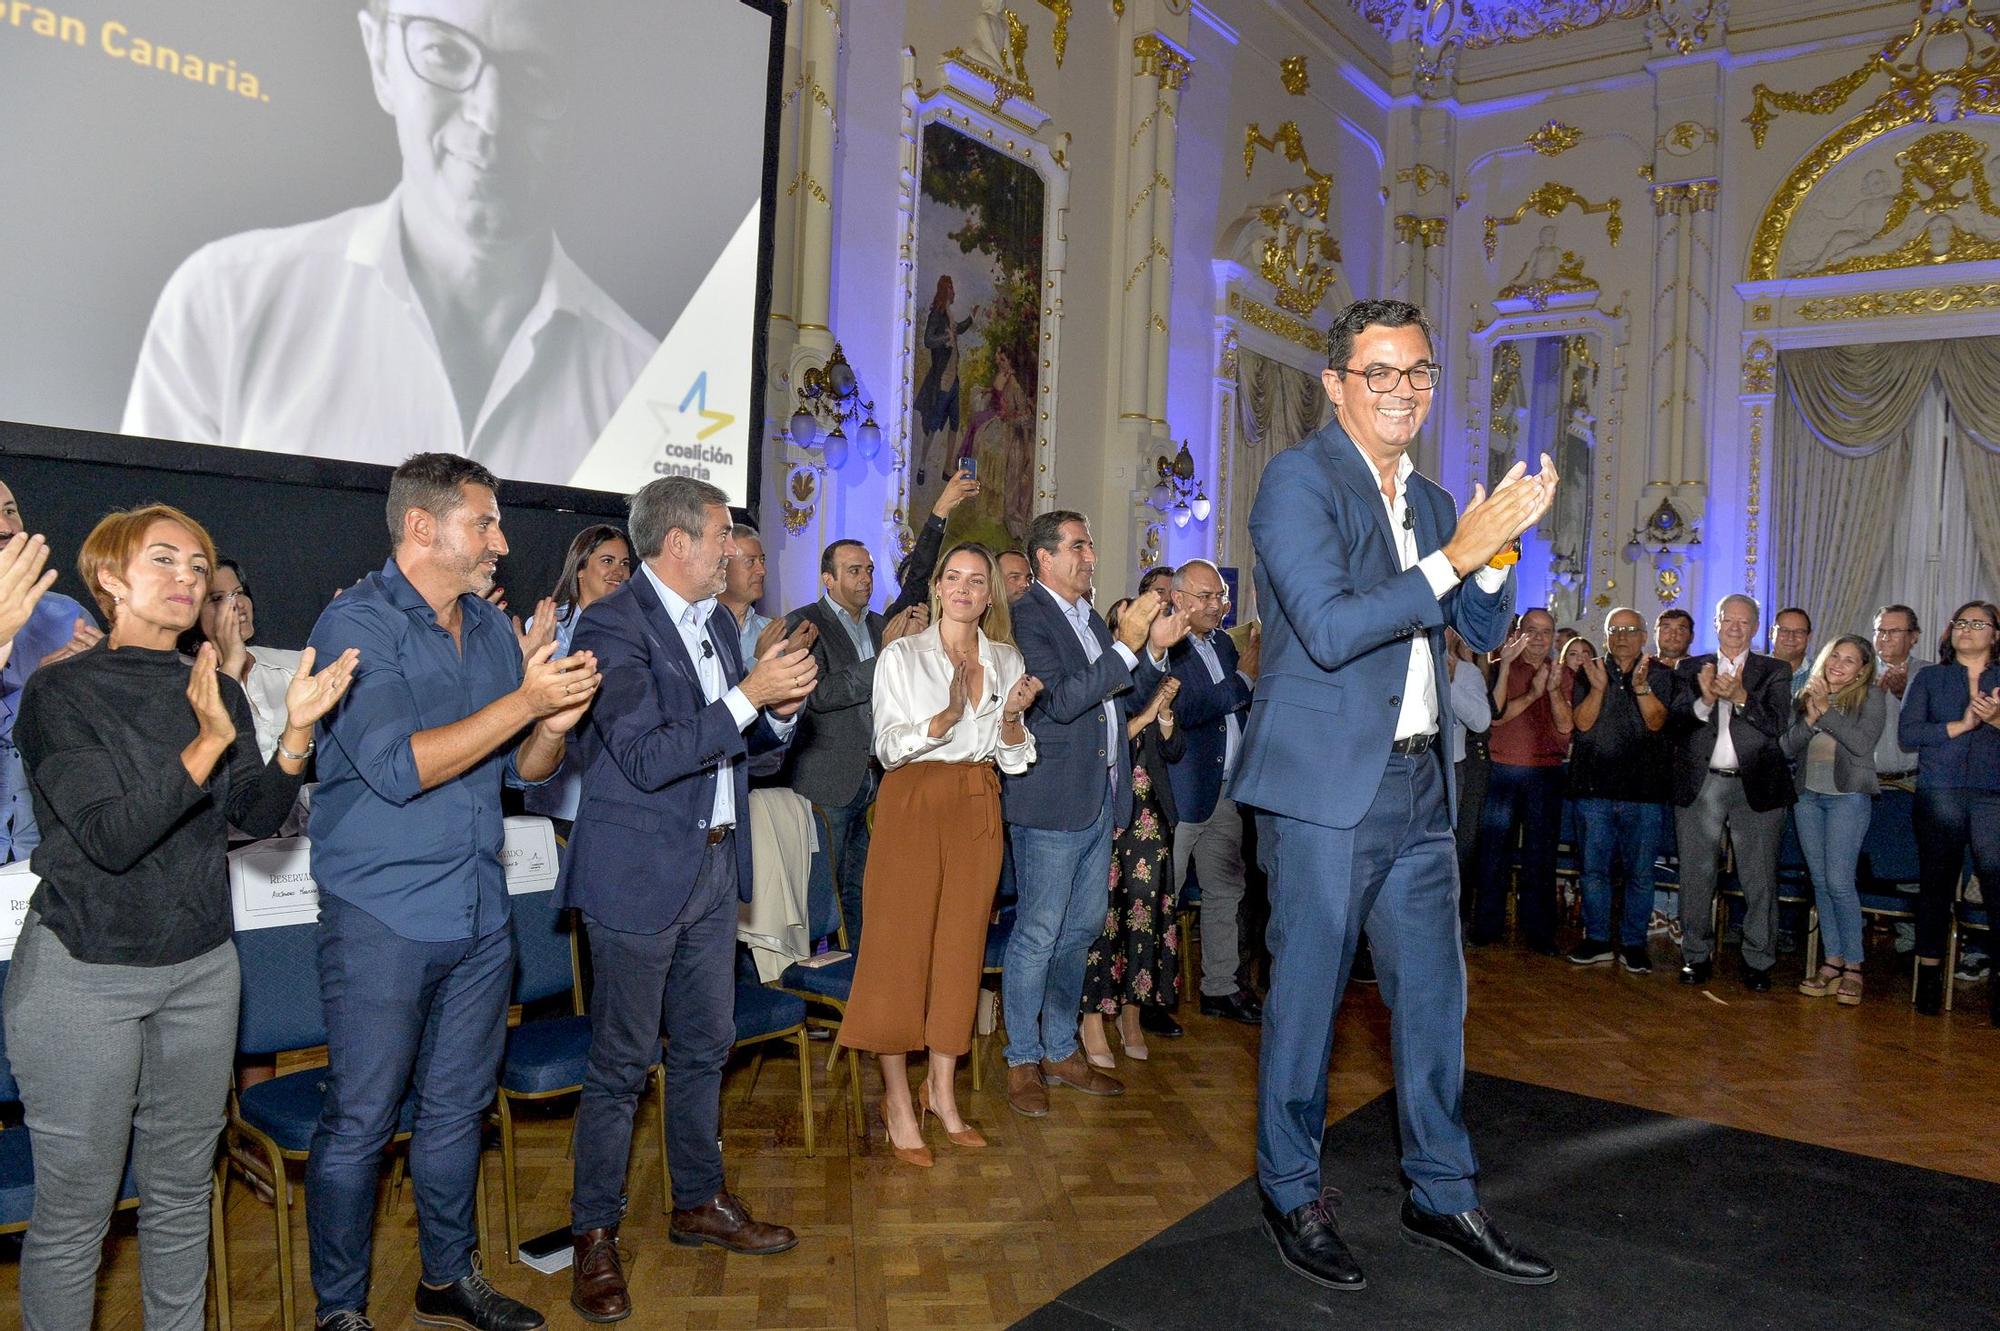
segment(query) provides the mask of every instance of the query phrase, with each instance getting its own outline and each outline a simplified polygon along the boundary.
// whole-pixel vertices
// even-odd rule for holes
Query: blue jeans
[[[1018,904],[1014,927],[1005,953],[1003,979],[1003,1013],[1008,1035],[1005,1057],[1010,1066],[1047,1061],[1060,1062],[1076,1052],[1078,1024],[1089,947],[1102,930],[1109,899],[1109,875],[1114,841],[1109,780],[1103,785],[1099,813],[1092,827],[1078,831],[1060,831],[1012,825],[1009,829],[1017,876]]]
[[[877,794],[878,779],[872,767],[854,800],[843,806],[817,806],[827,816],[830,844],[827,848],[846,928],[848,949],[858,954],[863,922],[862,888],[871,835],[867,816]]]
[[[319,1320],[341,1310],[364,1310],[368,1293],[377,1189],[383,1151],[395,1129],[401,1104],[414,1087],[417,1106],[408,1164],[418,1216],[422,1280],[437,1286],[469,1275],[477,1241],[475,1195],[483,1121],[495,1094],[516,954],[511,922],[480,937],[431,943],[403,938],[358,906],[321,892],[318,959],[329,1056],[320,1119],[314,1133],[306,1173],[311,1270]]]
[[[1624,893],[1617,942],[1622,947],[1645,947],[1654,898],[1654,863],[1659,852],[1660,804],[1583,797],[1576,802],[1582,829],[1582,871],[1580,881],[1584,935],[1590,940],[1611,942],[1612,874],[1614,863],[1623,866]]]
[[[1522,940],[1532,947],[1553,948],[1555,933],[1555,872],[1562,806],[1563,770],[1559,767],[1531,767],[1494,762],[1490,768],[1478,842],[1479,876],[1471,936],[1480,945],[1497,941],[1504,935],[1509,876],[1513,869],[1514,829],[1521,828],[1522,846],[1518,884],[1517,923]]]
[[[1827,794],[1801,789],[1793,812],[1798,833],[1814,888],[1824,956],[1859,966],[1865,949],[1856,879],[1859,854],[1872,818],[1872,798],[1865,793]]]
[[[1389,757],[1376,797],[1357,826],[1342,830],[1271,815],[1258,815],[1258,857],[1270,877],[1272,973],[1264,1013],[1258,1087],[1258,1172],[1261,1189],[1280,1212],[1290,1212],[1321,1196],[1321,1153],[1336,1016],[1364,926],[1385,1004],[1390,1009],[1390,1039],[1403,1167],[1415,1205],[1432,1214],[1456,1214],[1477,1208],[1477,1164],[1462,1115],[1466,986],[1459,930],[1456,848],[1441,765],[1433,755]]]

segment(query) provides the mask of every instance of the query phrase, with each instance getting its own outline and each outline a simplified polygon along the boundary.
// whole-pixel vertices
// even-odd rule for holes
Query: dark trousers
[[[1916,954],[1921,958],[1944,959],[1953,910],[1968,848],[1991,912],[2000,893],[2000,829],[2000,792],[1958,788],[1920,788],[1915,793],[1914,812],[1920,867]]]
[[[661,1034],[666,1036],[667,1151],[674,1205],[681,1210],[701,1206],[723,1190],[724,1174],[718,1141],[722,1071],[734,1043],[735,943],[738,901],[734,834],[706,848],[695,886],[678,919],[664,931],[649,934],[621,931],[584,916],[594,964],[589,1059],[576,1117],[572,1225],[577,1232],[617,1225],[622,1217],[635,1109],[649,1069],[661,1061]]]
[[[1467,735],[1466,756],[1455,765],[1457,796],[1457,810],[1454,828],[1459,876],[1462,885],[1476,885],[1478,881],[1478,842],[1490,770],[1490,759],[1486,753],[1483,736]],[[1461,905],[1462,914],[1468,912],[1477,892],[1466,892]]]
[[[320,1319],[338,1311],[366,1309],[380,1163],[406,1095],[414,1093],[416,1106],[409,1169],[418,1216],[422,1279],[437,1286],[469,1275],[477,1242],[475,1195],[483,1120],[493,1098],[504,1044],[516,949],[511,923],[477,938],[432,942],[404,939],[361,908],[322,891],[317,947],[329,1058],[320,1119],[313,1137],[305,1176],[311,1268]]]
[[[1495,762],[1491,764],[1481,817],[1478,849],[1479,876],[1471,936],[1474,943],[1494,943],[1504,935],[1509,875],[1513,866],[1514,829],[1520,828],[1522,846],[1519,876],[1517,922],[1523,942],[1545,951],[1555,945],[1555,871],[1562,806],[1563,771],[1558,767],[1529,767]]]
[[[1335,1017],[1365,925],[1383,1000],[1391,1011],[1390,1040],[1405,1174],[1416,1205],[1432,1213],[1454,1214],[1477,1208],[1476,1161],[1461,1113],[1464,1062],[1465,970],[1458,934],[1456,857],[1442,766],[1435,754],[1390,756],[1375,799],[1357,826],[1341,829],[1259,814],[1259,850],[1271,882],[1272,981],[1265,1008],[1258,1086],[1258,1176],[1265,1195],[1285,1213],[1321,1197],[1321,1158]]]
[[[863,885],[870,844],[869,811],[877,795],[879,779],[872,765],[855,799],[842,806],[818,806],[827,817],[830,842],[827,850],[839,896],[847,935],[848,950],[858,953],[863,923]]]

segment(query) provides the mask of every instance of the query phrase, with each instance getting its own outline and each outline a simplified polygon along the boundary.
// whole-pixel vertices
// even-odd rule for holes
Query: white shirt
[[[1730,727],[1733,705],[1727,701],[1719,700],[1712,704],[1698,698],[1693,707],[1697,719],[1705,722],[1712,712],[1717,718],[1717,737],[1709,763],[1709,770],[1734,771],[1739,770],[1739,761],[1734,745]],[[1716,678],[1717,684],[1740,674],[1748,654],[1747,650],[1733,659],[1718,651],[1716,659]]]
[[[1393,481],[1393,496],[1382,495],[1401,570],[1420,568],[1435,597],[1441,599],[1462,581],[1441,549],[1419,558],[1417,551],[1417,536],[1407,502],[1408,481],[1416,468],[1407,453],[1399,458]],[[1433,658],[1427,633],[1419,633],[1410,639],[1411,649],[1394,738],[1398,740],[1439,731],[1441,714],[1436,690]],[[1476,586],[1489,594],[1499,590],[1505,583],[1506,571],[1483,566],[1475,575]],[[1353,443],[1373,479],[1381,473],[1358,443]]]
[[[1448,689],[1451,712],[1451,759],[1455,764],[1465,758],[1468,732],[1488,732],[1493,718],[1488,683],[1474,664],[1461,660],[1450,674]]]
[[[1080,599],[1074,602],[1066,599],[1039,579],[1035,586],[1052,599],[1074,631],[1090,662],[1096,663],[1103,651],[1090,624],[1091,607]],[[1107,770],[1114,770],[1127,758],[1127,746],[1119,730],[1115,709],[1108,698],[1102,705],[1107,731]],[[1137,669],[1138,659],[1133,650],[1114,638],[1112,649],[1131,671]]]
[[[469,438],[432,328],[406,270],[398,191],[384,201],[303,225],[241,233],[201,247],[174,272],[159,297],[141,350],[120,429],[128,434],[394,465],[416,451],[439,451],[473,457],[504,478],[566,485],[659,344],[551,242],[549,265],[536,298],[499,359]]]
[[[1213,634],[1191,635],[1189,639],[1196,654],[1205,667],[1213,683],[1221,683],[1224,678],[1223,668],[1213,644]],[[1241,734],[1241,721],[1236,711],[1226,713],[1226,740],[1223,778],[1225,783],[1233,773],[1239,750]],[[1237,674],[1242,677],[1240,669]]]
[[[727,687],[723,663],[708,639],[707,624],[719,604],[713,596],[692,605],[664,583],[650,566],[642,562],[640,566],[676,627],[696,670],[706,702],[724,701],[739,731],[747,728],[757,717],[757,710],[738,687]],[[708,827],[714,829],[735,825],[738,821],[734,802],[734,758],[724,758],[718,765],[715,795]],[[789,735],[797,720],[772,717],[770,722],[781,738]]]
[[[960,718],[942,738],[929,735],[930,719],[947,706],[954,667],[942,644],[940,626],[935,624],[920,633],[896,640],[882,648],[873,681],[874,754],[885,771],[917,761],[970,763],[997,761],[1000,771],[1012,775],[1024,774],[1037,755],[1034,737],[1023,724],[1024,742],[1014,746],[1001,741],[1004,699],[1026,672],[1022,655],[1011,644],[994,642],[979,633],[977,653],[983,670],[980,695],[970,700]]]
[[[251,666],[242,684],[252,713],[257,743],[263,760],[269,762],[288,723],[288,709],[285,702],[286,694],[298,668],[302,653],[297,651],[251,647]]]
[[[876,654],[873,637],[865,620],[865,609],[861,618],[851,614],[828,594],[823,594],[821,603],[824,607],[844,629],[860,661],[872,660]]]

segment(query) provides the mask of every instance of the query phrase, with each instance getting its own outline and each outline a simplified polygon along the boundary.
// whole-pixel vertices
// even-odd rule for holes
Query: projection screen
[[[0,181],[0,419],[134,436],[133,458],[153,439],[390,466],[417,450],[466,453],[503,478],[626,493],[660,474],[698,475],[751,505],[767,287],[773,102],[782,38],[773,0],[180,0],[0,0]]]

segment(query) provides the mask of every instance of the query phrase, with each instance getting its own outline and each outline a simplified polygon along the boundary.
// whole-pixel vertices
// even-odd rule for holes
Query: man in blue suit
[[[617,1248],[635,1104],[667,1033],[668,1156],[674,1203],[669,1238],[678,1245],[713,1243],[735,1253],[783,1252],[798,1242],[790,1229],[756,1221],[725,1185],[718,1142],[721,1071],[734,1040],[735,937],[739,900],[747,902],[752,881],[750,838],[741,828],[748,806],[748,757],[783,744],[817,680],[808,627],[775,644],[745,674],[734,618],[714,614],[734,545],[724,492],[688,477],[667,477],[648,483],[630,502],[629,530],[642,567],[627,583],[583,612],[571,649],[595,653],[603,679],[600,695],[570,757],[582,773],[582,796],[558,888],[558,903],[580,908],[594,963],[591,1049],[577,1116],[572,1214],[574,1307],[589,1321],[618,1321],[632,1311]]]
[[[1014,859],[1018,897],[1017,917],[1005,956],[1003,994],[1011,1108],[1028,1117],[1048,1113],[1047,1085],[1054,1083],[1095,1095],[1122,1095],[1123,1084],[1090,1066],[1078,1045],[1078,1026],[1088,947],[1101,931],[1107,906],[1113,831],[1130,821],[1133,800],[1126,726],[1128,696],[1148,697],[1162,679],[1167,649],[1187,632],[1179,615],[1164,615],[1160,593],[1142,593],[1123,611],[1115,635],[1091,606],[1096,555],[1086,519],[1074,511],[1055,510],[1033,518],[1026,542],[1037,580],[1012,606],[1012,628],[1029,673],[1046,684],[1026,718],[1040,757],[1025,775],[1003,777],[1003,803]]]
[[[1405,302],[1374,300],[1352,303],[1334,321],[1323,380],[1336,419],[1266,466],[1251,516],[1263,656],[1232,794],[1259,813],[1259,856],[1271,879],[1272,981],[1266,1004],[1259,1081],[1258,1167],[1267,1228],[1288,1268],[1330,1289],[1363,1289],[1366,1277],[1339,1236],[1320,1184],[1320,1158],[1335,1015],[1365,927],[1388,1008],[1408,1194],[1401,1210],[1405,1234],[1457,1254],[1487,1274],[1525,1285],[1553,1281],[1552,1265],[1502,1236],[1480,1208],[1474,1184],[1477,1167],[1461,1114],[1465,974],[1460,944],[1451,769],[1441,743],[1447,686],[1443,629],[1450,625],[1478,650],[1500,645],[1513,603],[1513,574],[1490,563],[1549,508],[1557,477],[1546,455],[1536,478],[1516,463],[1489,498],[1479,486],[1461,519],[1446,491],[1415,473],[1409,454],[1440,378],[1423,313]]]

